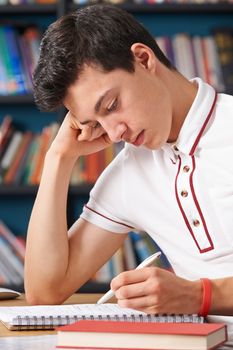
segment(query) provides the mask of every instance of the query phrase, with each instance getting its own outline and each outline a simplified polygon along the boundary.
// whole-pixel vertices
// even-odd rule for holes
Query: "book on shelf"
[[[8,115],[3,118],[3,119],[0,126],[0,158],[1,160],[7,148],[11,138],[13,131],[13,127],[12,120],[11,116]]]
[[[24,265],[25,247],[25,243],[22,242],[22,240],[15,236],[5,224],[0,219],[0,275],[1,285],[18,285],[22,284],[24,276]]]
[[[226,90],[227,93],[232,94],[233,94],[233,28],[227,28],[214,28],[213,33],[215,40],[220,63],[220,65]]]
[[[18,149],[11,164],[4,177],[3,182],[6,184],[14,183],[14,179],[16,175],[24,156],[28,149],[32,140],[33,134],[32,136],[32,132],[28,131],[23,134],[22,140],[19,145]]]
[[[5,240],[10,244],[12,248],[20,259],[22,260],[20,261],[24,261],[25,253],[26,249],[25,244],[25,240],[22,240],[22,237],[18,237],[14,235],[14,234],[5,223],[1,220],[0,221],[0,236],[4,237]]]
[[[119,322],[140,322],[140,324],[147,323],[183,323],[204,323],[204,318],[197,315],[168,315],[146,314],[146,313],[128,308],[122,308],[116,304],[106,303],[104,304],[82,304],[60,305],[19,306],[4,306],[0,308],[0,319],[7,328],[11,330],[42,329],[52,329],[58,326],[66,325],[81,320],[101,320]]]
[[[20,51],[18,44],[18,34],[15,29],[12,25],[4,25],[2,28],[5,37],[9,60],[10,69],[14,78],[15,81],[16,91],[18,94],[23,94],[27,93],[27,90],[25,84],[25,78],[23,69],[21,56]]]
[[[21,26],[9,24],[0,24],[0,45],[1,49],[0,62],[0,95],[11,95],[31,93],[33,91],[32,76],[34,70],[38,60],[39,54],[39,47],[41,36],[40,30],[37,27],[33,26],[26,27],[22,25]]]
[[[13,160],[18,150],[18,149],[23,137],[23,133],[19,131],[13,131],[12,135],[6,150],[1,160],[0,161],[0,183],[2,183],[5,175],[8,170],[12,164],[13,162]]]
[[[213,28],[208,35],[203,36],[197,35],[191,35],[187,33],[177,33],[170,37],[166,36],[156,37],[157,43],[165,54],[176,67],[189,79],[198,76],[215,87],[217,91],[232,93],[232,60],[232,28]],[[2,52],[0,56],[0,95],[31,93],[33,89],[32,79],[32,75],[38,60],[39,54],[39,45],[41,38],[41,32],[37,27],[33,26],[22,28],[15,27],[11,25],[0,25],[0,43],[2,48]],[[96,177],[96,169],[103,161],[99,157],[97,166],[92,166],[98,160],[92,154],[90,157],[90,168],[88,181],[93,182]],[[107,153],[111,152],[111,147],[108,151],[100,153],[103,158],[108,157]],[[98,173],[102,172],[99,169]]]
[[[22,283],[23,281],[24,272],[24,268],[22,262],[15,253],[11,246],[9,244],[4,238],[4,237],[0,236],[0,258],[1,264],[0,273],[1,275],[1,270],[5,280],[3,285],[10,285],[8,284],[18,285]]]
[[[178,70],[187,78],[199,77],[214,87],[218,91],[232,94],[233,59],[233,41],[232,28],[228,27],[226,28],[214,28],[211,30],[209,35],[191,35],[187,33],[177,33],[170,37],[166,36],[157,37],[155,38],[160,48]]]
[[[196,350],[211,349],[225,342],[227,339],[226,325],[222,324],[194,323],[196,324],[184,323],[157,323],[123,322],[87,321],[78,321],[76,323],[58,328],[57,347],[92,348],[105,348],[110,349],[114,348],[121,349],[157,349]]]
[[[156,252],[161,251],[160,247],[154,241],[146,232],[130,232],[120,249],[98,270],[92,278],[92,280],[99,282],[110,282],[115,276],[124,271],[135,269],[137,265],[148,257]],[[173,272],[171,265],[166,257],[164,252],[156,262],[155,266],[166,269]]]
[[[56,122],[44,127],[42,131],[37,133],[36,134],[30,131],[25,131],[17,130],[12,121],[12,118],[8,116],[9,117],[5,117],[1,125],[0,134],[0,183],[5,184],[13,184],[17,185],[22,184],[35,185],[39,184],[43,167],[43,164],[46,153],[57,133],[60,125]],[[100,174],[121,148],[111,145],[111,146],[99,152],[94,153],[93,155],[80,157],[80,158],[75,165],[72,174],[70,184],[75,185],[85,183],[94,183]]]

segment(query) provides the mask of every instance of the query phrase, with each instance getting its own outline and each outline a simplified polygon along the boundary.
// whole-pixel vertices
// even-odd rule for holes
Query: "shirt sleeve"
[[[125,233],[134,229],[133,225],[126,216],[126,199],[127,195],[125,189],[125,174],[124,163],[126,155],[125,153],[125,149],[123,149],[103,172],[98,179],[90,193],[90,197],[88,203],[84,206],[83,211],[80,217],[104,229],[117,233]]]

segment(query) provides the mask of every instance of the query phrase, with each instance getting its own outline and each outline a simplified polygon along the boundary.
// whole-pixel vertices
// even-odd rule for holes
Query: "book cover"
[[[145,349],[191,349],[195,350],[202,349],[210,349],[226,341],[227,337],[226,326],[223,324],[210,324],[206,323],[200,324],[170,323],[157,323],[123,322],[90,321],[86,320],[77,322],[71,325],[64,326],[58,328],[58,334],[57,347],[67,347],[100,348]]]

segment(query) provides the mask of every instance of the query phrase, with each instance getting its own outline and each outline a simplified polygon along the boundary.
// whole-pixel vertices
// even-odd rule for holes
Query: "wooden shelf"
[[[149,13],[153,14],[160,13],[167,13],[171,14],[172,13],[176,14],[181,13],[187,13],[191,14],[196,13],[196,14],[227,13],[233,13],[233,4],[228,3],[224,3],[202,4],[204,3],[198,4],[195,3],[191,4],[164,3],[152,4],[154,5],[146,4],[134,4],[130,2],[125,3],[118,6],[132,13]],[[83,6],[71,3],[69,6],[69,9],[72,10],[83,7]]]
[[[12,95],[4,96],[0,95],[0,105],[15,104],[34,104],[34,99],[32,94],[26,94],[24,95]]]
[[[233,12],[233,4],[228,2],[212,3],[179,3],[181,4],[173,3],[160,3],[151,5],[149,4],[135,4],[131,2],[127,2],[120,5],[116,5],[126,10],[133,13],[200,13],[226,13]],[[57,4],[21,4],[19,5],[0,5],[0,14],[34,14],[36,13],[41,14],[45,14],[56,13],[57,9],[58,9]],[[86,5],[79,5],[71,2],[68,6],[70,10],[80,8]]]
[[[36,185],[0,185],[0,196],[17,196],[28,195],[35,196],[39,187]],[[90,191],[93,186],[92,184],[82,184],[74,186],[70,186],[69,191],[69,195],[73,196],[80,195],[88,195]]]
[[[49,14],[53,13],[56,14],[57,9],[57,5],[55,4],[28,4],[12,5],[8,4],[10,5],[0,5],[0,14]]]

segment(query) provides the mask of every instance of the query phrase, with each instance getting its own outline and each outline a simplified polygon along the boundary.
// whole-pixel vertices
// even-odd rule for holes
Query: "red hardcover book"
[[[13,132],[12,119],[10,116],[5,116],[1,124],[0,125],[0,159],[1,159],[6,149],[10,139]]]
[[[28,148],[33,136],[31,132],[29,131],[27,131],[24,135],[21,143],[10,167],[7,171],[4,177],[4,181],[2,181],[6,184],[9,184],[13,182],[16,175],[19,167],[25,153],[27,149]]]
[[[152,323],[105,321],[96,321],[82,320],[72,324],[58,328],[58,333],[57,348],[85,348],[130,349],[180,349],[198,350],[203,349],[212,349],[221,344],[227,340],[227,333],[225,324],[195,323]]]

